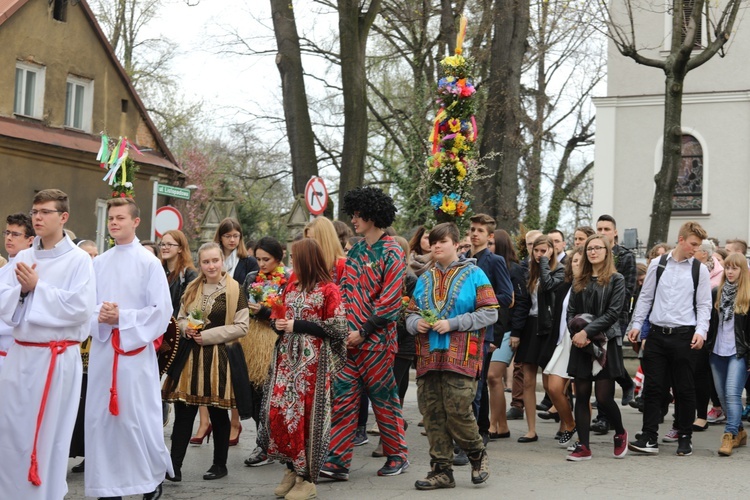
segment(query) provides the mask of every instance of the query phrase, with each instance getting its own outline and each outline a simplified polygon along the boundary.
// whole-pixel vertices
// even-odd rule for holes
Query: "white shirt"
[[[562,317],[560,323],[560,329],[557,344],[558,346],[562,342],[564,337],[568,332],[566,317],[567,317],[567,310],[571,294],[572,286],[571,286],[566,295],[563,302],[562,309]]]
[[[696,299],[697,319],[693,307],[693,298],[694,288],[692,276],[692,268],[694,257],[680,261],[673,259],[673,251],[668,254],[666,266],[661,276],[658,288],[656,286],[656,273],[660,259],[654,259],[649,266],[638,300],[633,320],[633,329],[641,330],[644,319],[650,314],[649,319],[653,325],[665,327],[695,326],[695,332],[706,338],[710,318],[711,302],[711,292],[709,271],[705,266],[700,266],[698,286],[696,292]]]
[[[538,297],[539,281],[537,284],[533,292],[530,294],[531,298],[531,307],[529,312],[529,316],[538,317]]]
[[[736,355],[736,343],[734,327],[734,316],[729,320],[720,322],[717,329],[717,335],[713,351],[716,355],[723,356],[732,356]]]

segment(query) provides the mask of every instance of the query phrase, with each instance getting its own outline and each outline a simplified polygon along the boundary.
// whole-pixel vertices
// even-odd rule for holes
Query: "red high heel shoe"
[[[203,436],[199,437],[192,437],[190,440],[190,444],[197,445],[202,445],[204,439],[206,439],[207,444],[210,440],[210,436],[212,432],[212,426],[210,423],[209,425],[206,432]]]
[[[229,442],[229,446],[235,446],[238,444],[240,436],[242,431],[242,427],[240,423],[239,431],[236,438],[234,439],[230,439]]]

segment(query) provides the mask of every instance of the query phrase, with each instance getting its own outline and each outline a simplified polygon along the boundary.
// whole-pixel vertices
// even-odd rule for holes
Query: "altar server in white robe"
[[[167,472],[172,473],[171,459],[163,437],[160,379],[154,342],[166,331],[172,312],[171,298],[165,273],[159,260],[140,244],[134,233],[140,221],[138,206],[130,198],[114,198],[107,202],[108,230],[117,245],[93,260],[97,280],[97,305],[91,321],[92,342],[89,361],[85,424],[86,434],[85,496],[108,498],[144,493],[143,498],[151,500],[161,497],[161,484]]]
[[[41,190],[34,198],[31,218],[37,235],[31,247],[18,253],[11,265],[12,272],[3,272],[0,278],[0,320],[13,327],[14,342],[9,348],[0,377],[0,498],[31,500],[62,500],[68,491],[66,480],[68,452],[75,421],[81,387],[82,369],[79,345],[88,336],[89,319],[95,308],[95,278],[90,257],[71,242],[62,229],[69,216],[69,202],[66,194],[56,189]]]
[[[5,249],[8,255],[8,263],[0,269],[0,281],[4,273],[14,273],[15,268],[12,264],[19,251],[29,248],[33,242],[35,234],[31,220],[28,214],[21,213],[17,213],[6,216],[6,228],[3,234]],[[0,372],[1,370],[8,350],[13,342],[13,326],[6,323],[0,319]]]

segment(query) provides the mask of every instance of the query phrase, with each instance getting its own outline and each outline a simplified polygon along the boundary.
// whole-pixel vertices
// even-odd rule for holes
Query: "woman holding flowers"
[[[162,390],[163,400],[174,402],[175,418],[172,436],[171,456],[175,475],[168,479],[181,482],[181,469],[199,404],[207,406],[211,422],[211,429],[214,435],[214,463],[204,476],[205,480],[217,479],[228,475],[226,466],[230,434],[230,421],[227,410],[237,407],[235,388],[246,376],[246,368],[237,344],[231,342],[246,335],[248,327],[248,311],[247,300],[239,284],[223,270],[223,253],[217,243],[206,243],[199,249],[198,256],[200,268],[198,277],[188,285],[183,296],[177,322],[180,332],[185,338],[181,344],[176,359],[170,368]]]
[[[256,423],[256,427],[260,427],[261,403],[263,396],[263,387],[268,377],[269,369],[273,360],[273,352],[278,335],[269,327],[273,304],[281,300],[282,292],[288,281],[288,276],[282,264],[283,248],[279,241],[271,237],[264,237],[259,240],[254,249],[261,270],[247,275],[244,285],[249,304],[250,316],[248,335],[241,339],[253,392],[252,405],[252,416]],[[258,440],[257,446],[244,464],[254,467],[265,465],[272,462]]]
[[[346,357],[347,324],[342,299],[337,285],[333,283],[321,246],[313,239],[305,238],[292,245],[294,275],[283,293],[283,312],[278,316],[275,312],[273,323],[280,337],[275,350],[275,361],[264,389],[263,413],[264,420],[260,430],[260,438],[269,455],[286,463],[288,468],[274,494],[290,499],[305,499],[314,497],[320,470],[327,456],[330,437],[332,398],[331,375],[343,367]]]

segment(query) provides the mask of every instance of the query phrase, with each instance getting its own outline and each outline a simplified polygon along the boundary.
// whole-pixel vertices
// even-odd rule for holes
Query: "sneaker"
[[[678,439],[678,447],[676,453],[677,456],[688,456],[692,455],[692,450],[691,435],[680,435]]]
[[[348,481],[349,475],[349,470],[343,467],[336,466],[329,463],[326,463],[321,469],[319,475],[323,478],[330,479],[338,481]]]
[[[623,389],[623,394],[621,402],[622,407],[623,406],[628,406],[634,399],[634,395],[635,387],[634,385],[627,389]]]
[[[708,412],[707,417],[707,421],[712,424],[717,424],[726,421],[726,416],[724,413],[722,408],[716,407],[712,407],[710,411]]]
[[[590,428],[593,433],[597,435],[606,435],[609,431],[609,423],[605,420],[597,420],[592,423]]]
[[[392,456],[387,459],[385,464],[382,468],[378,470],[377,475],[380,476],[394,476],[400,474],[406,470],[409,466],[409,461],[398,456]]]
[[[268,457],[267,453],[260,447],[256,447],[249,458],[244,461],[245,465],[252,467],[257,467],[273,463],[274,459]]]
[[[469,456],[468,458],[471,464],[471,479],[473,484],[480,484],[486,482],[490,475],[489,468],[489,459],[486,450],[482,450],[473,456]]]
[[[590,449],[586,446],[578,443],[572,453],[567,456],[566,460],[576,462],[581,461],[590,460],[592,456]]]
[[[563,431],[558,441],[558,446],[567,448],[571,444],[574,437],[576,433],[576,428],[570,431]]]
[[[677,442],[679,437],[679,433],[677,429],[672,428],[662,439],[662,442],[667,443],[672,443]]]
[[[415,484],[416,489],[421,490],[431,490],[443,488],[455,488],[455,481],[453,475],[452,470],[448,468],[442,468],[436,464],[433,468],[427,475],[425,479],[416,481]]]
[[[629,443],[628,446],[628,450],[635,452],[651,454],[658,454],[659,452],[658,444],[656,439],[651,439],[641,435],[637,440]]]
[[[464,466],[469,464],[469,460],[465,451],[459,447],[455,446],[454,451],[453,466]]]
[[[281,481],[277,487],[274,491],[274,494],[278,497],[283,497],[292,490],[295,486],[296,481],[298,476],[295,471],[287,469],[284,473]]]
[[[354,446],[360,446],[368,443],[369,439],[367,435],[365,426],[360,426],[356,428],[355,437],[353,442]]]
[[[293,488],[283,497],[287,500],[305,500],[315,498],[317,497],[316,485],[311,482],[306,480],[301,477],[297,476]]]
[[[628,449],[628,434],[626,430],[621,434],[616,434],[614,437],[614,458],[624,458],[627,453]]]
[[[521,409],[515,407],[511,407],[507,412],[506,416],[507,420],[518,420],[523,419],[524,415],[524,411]]]
[[[566,450],[569,452],[573,452],[577,448],[580,443],[581,442],[577,441],[576,442],[568,446]]]

